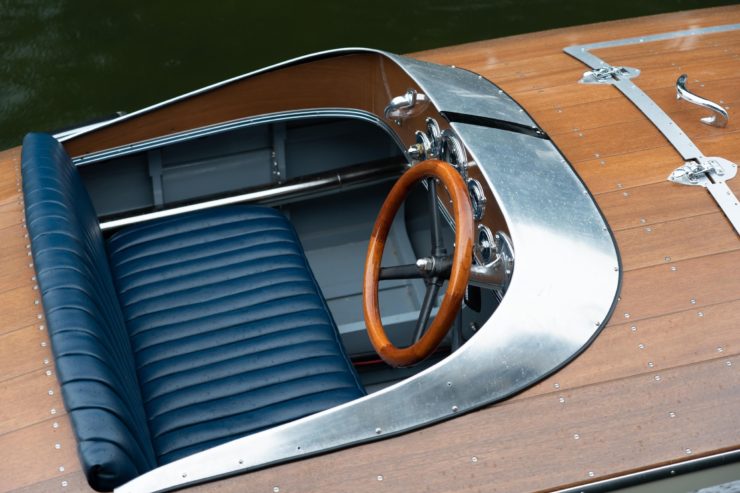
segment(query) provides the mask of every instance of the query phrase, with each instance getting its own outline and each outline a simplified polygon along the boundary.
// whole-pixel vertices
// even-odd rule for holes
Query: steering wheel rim
[[[410,366],[423,360],[433,352],[448,332],[459,310],[469,280],[474,239],[472,211],[465,182],[458,172],[449,164],[443,161],[431,159],[413,166],[402,175],[390,191],[380,210],[371,235],[366,259],[363,284],[363,311],[370,340],[380,357],[391,366],[397,367]],[[381,270],[380,266],[385,245],[394,217],[414,184],[425,178],[438,179],[446,188],[452,200],[455,226],[455,247],[447,290],[436,316],[426,332],[413,344],[404,348],[398,348],[389,340],[382,325],[379,307],[378,288]],[[432,209],[432,243],[435,250],[435,224],[437,213]],[[431,195],[433,207],[436,207],[436,196],[432,185]],[[437,291],[431,296],[429,284],[426,298],[432,299]]]

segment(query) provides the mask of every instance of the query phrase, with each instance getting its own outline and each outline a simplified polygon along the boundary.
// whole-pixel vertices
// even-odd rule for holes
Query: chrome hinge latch
[[[726,182],[737,175],[737,165],[729,160],[719,157],[701,157],[687,161],[668,176],[669,181],[684,185],[705,187],[711,194],[738,234],[740,234],[740,203]]]
[[[737,165],[726,159],[717,157],[702,157],[695,161],[688,161],[682,166],[673,171],[668,178],[669,180],[679,184],[695,186],[705,186],[709,183],[729,180],[735,176],[737,172]]]
[[[604,66],[588,71],[584,72],[583,76],[579,82],[583,84],[613,84],[621,80],[627,80],[639,76],[640,70],[632,67],[604,65]]]

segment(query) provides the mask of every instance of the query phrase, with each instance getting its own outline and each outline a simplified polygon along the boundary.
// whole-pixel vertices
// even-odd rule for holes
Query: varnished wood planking
[[[63,477],[73,474],[85,482],[76,454],[76,443],[68,421],[51,416],[46,420],[20,430],[0,436],[0,445],[3,451],[12,451],[12,453],[4,453],[0,466],[0,491],[11,491],[18,488],[28,487],[34,491],[44,491],[39,488],[34,490],[38,482],[53,486],[52,491],[66,491],[61,483]],[[52,479],[58,479],[58,482],[46,482]]]
[[[3,459],[0,463],[0,491],[9,491],[21,488],[30,491],[66,491],[67,486],[73,486],[73,491],[84,487],[89,491],[76,454],[76,445],[61,398],[61,393],[56,378],[44,319],[39,317],[42,312],[38,290],[34,289],[35,281],[23,225],[23,209],[21,204],[19,158],[21,150],[17,148],[0,153],[0,184],[12,183],[12,187],[0,185],[0,307],[0,394],[4,398],[0,410],[0,450],[4,451]]]
[[[52,375],[47,375],[44,368],[39,368],[33,371],[0,382],[0,392],[4,400],[3,405],[0,409],[0,436],[18,431],[48,419],[54,416],[60,416],[65,413],[61,393],[54,374],[54,367],[51,363],[47,368],[52,371]],[[36,356],[37,350],[27,356],[31,358]],[[43,357],[37,360],[43,364]],[[19,350],[24,346],[19,346]]]
[[[0,204],[4,204],[9,201],[18,201],[18,191],[20,187],[19,177],[20,155],[20,148],[15,148],[0,152]]]
[[[606,327],[589,348],[578,357],[574,362],[547,379],[515,397],[514,400],[556,391],[571,389],[632,376],[647,372],[679,367],[719,357],[725,354],[740,354],[740,331],[736,330],[740,322],[740,299],[729,302],[702,307],[703,317],[697,317],[697,310],[693,308],[641,321],[617,320]],[[686,344],[691,339],[694,344]],[[696,333],[702,333],[698,339]]]
[[[736,250],[740,249],[740,241],[733,227],[722,213],[716,212],[709,214],[686,217],[673,221],[654,224],[650,226],[643,226],[617,232],[615,236],[622,255],[623,268],[627,271],[693,258]],[[715,282],[720,285],[725,281],[719,277]],[[740,296],[740,291],[734,294]]]
[[[596,196],[597,202],[604,212],[611,228],[615,231],[639,227],[645,227],[656,223],[670,221],[717,212],[717,205],[709,193],[702,187],[691,187],[679,185],[666,180],[667,172],[660,182],[630,189],[620,189]]]
[[[26,247],[28,240],[25,236],[25,230],[21,226],[15,225],[4,229],[0,231],[0,259],[3,259],[0,263],[0,293],[14,289],[20,286],[28,286],[32,285],[33,270],[27,265],[32,262],[28,254],[29,250]]]
[[[93,491],[89,486],[84,475],[79,471],[75,471],[71,473],[65,472],[51,479],[35,482],[29,485],[9,490],[13,493],[30,493],[47,492],[70,493],[92,493]]]
[[[644,114],[620,93],[616,94],[606,86],[600,86],[606,94],[614,97],[585,102],[575,101],[568,105],[561,105],[556,108],[532,109],[531,113],[539,125],[547,127],[549,136],[554,136],[571,131],[575,127],[586,129],[644,119]],[[722,129],[701,124],[698,119],[710,112],[682,100],[676,100],[674,86],[656,89],[645,91],[665,112],[694,138],[713,135],[722,136],[738,130],[733,118],[729,127]],[[718,101],[723,101],[731,110],[740,104],[740,95],[736,92],[737,81],[732,78],[711,83],[697,91],[704,97]],[[608,119],[604,118],[605,113],[609,115]]]
[[[602,156],[574,162],[573,166],[581,177],[585,180],[591,192],[596,196],[613,191],[624,192],[636,187],[666,182],[667,176],[677,167],[684,163],[679,154],[666,142],[663,146],[644,150],[637,150],[614,156]],[[740,133],[735,133],[707,138],[695,139],[695,144],[708,156],[722,156],[735,162],[740,162]],[[740,180],[734,179],[727,183],[736,193],[740,193]],[[672,183],[674,189],[686,190],[687,187]]]
[[[611,323],[618,323],[622,321],[637,321],[695,308],[698,316],[704,306],[736,300],[740,293],[740,276],[732,275],[740,264],[740,250],[735,250],[730,252],[694,258],[673,264],[667,263],[624,273],[621,300],[614,312]]]
[[[679,156],[674,149],[667,144],[661,147],[634,151],[614,156],[600,156],[572,163],[576,171],[586,182],[592,194],[596,196],[614,191],[622,193],[632,188],[665,181],[670,172],[683,163]]]
[[[430,491],[509,491],[548,491],[556,485],[568,486],[639,469],[650,463],[670,463],[734,446],[740,439],[733,408],[740,405],[740,393],[727,394],[726,387],[738,383],[740,356],[705,361],[682,369],[659,371],[505,403],[387,441],[373,443],[295,463],[274,467],[214,484],[197,487],[192,491],[269,491],[276,486],[282,491],[346,491],[349,483],[354,491],[407,491],[415,485]]]
[[[0,335],[0,383],[48,366],[48,371],[52,371],[51,352],[48,344],[44,345],[47,341],[45,330],[38,325],[33,325]]]
[[[0,334],[7,333],[27,326],[33,323],[37,323],[41,320],[38,316],[42,314],[41,307],[34,305],[38,292],[32,289],[32,285],[20,285],[19,287],[0,293],[0,306],[4,307],[0,312]],[[29,269],[28,272],[33,274],[33,271]]]

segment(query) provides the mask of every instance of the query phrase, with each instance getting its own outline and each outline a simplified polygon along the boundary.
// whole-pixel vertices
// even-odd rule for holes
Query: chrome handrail
[[[728,112],[720,105],[710,100],[701,97],[693,93],[687,89],[686,84],[688,78],[687,74],[683,74],[676,80],[676,100],[682,99],[688,102],[712,111],[716,114],[709,115],[700,119],[702,123],[713,126],[723,128],[727,125],[729,118]],[[719,115],[720,119],[717,118]]]

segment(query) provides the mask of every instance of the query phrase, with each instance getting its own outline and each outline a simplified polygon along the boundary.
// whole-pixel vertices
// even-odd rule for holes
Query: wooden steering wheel
[[[394,367],[410,366],[423,360],[435,350],[450,328],[459,310],[469,277],[472,258],[473,240],[473,217],[467,188],[462,177],[451,165],[443,161],[430,159],[413,166],[403,174],[393,187],[381,208],[371,235],[365,266],[363,288],[363,310],[369,336],[374,347],[383,360]],[[384,247],[395,215],[413,185],[423,179],[427,179],[432,222],[431,227],[431,256],[417,260],[416,264],[384,268],[380,267]],[[381,322],[378,295],[378,282],[383,279],[403,279],[422,278],[426,285],[426,291],[416,326],[413,344],[404,348],[398,348],[389,341]],[[436,191],[437,179],[445,186],[452,200],[455,226],[455,247],[453,256],[448,255],[441,234]],[[440,289],[446,279],[450,281],[437,314],[427,331],[423,333]]]

